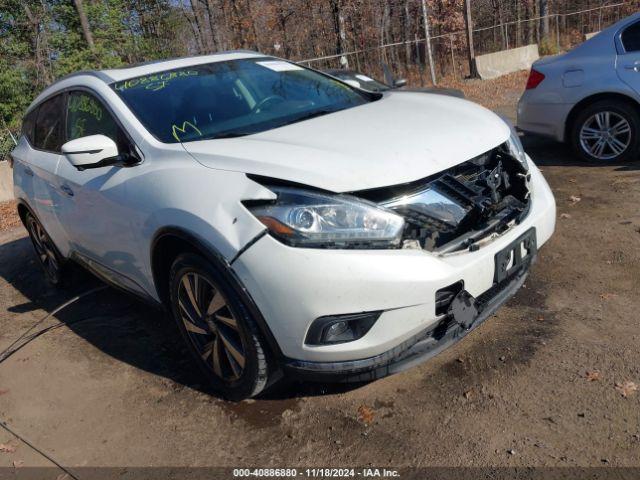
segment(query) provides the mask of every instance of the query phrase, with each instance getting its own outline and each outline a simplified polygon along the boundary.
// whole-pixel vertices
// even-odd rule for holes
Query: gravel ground
[[[233,405],[202,392],[197,373],[177,342],[174,327],[153,310],[110,288],[85,298],[41,325],[67,324],[34,341],[0,365],[0,419],[59,462],[71,466],[369,466],[639,466],[640,451],[640,394],[632,388],[640,382],[639,321],[640,249],[640,163],[625,166],[585,165],[574,161],[566,147],[542,140],[525,139],[528,152],[542,169],[556,195],[559,215],[556,235],[542,250],[525,287],[500,311],[460,343],[425,364],[398,375],[358,387],[288,383],[258,399]],[[0,351],[59,303],[100,283],[78,271],[67,290],[55,290],[45,285],[22,227],[0,232]],[[0,430],[0,443],[12,447],[0,453],[0,466],[51,464],[11,434]]]

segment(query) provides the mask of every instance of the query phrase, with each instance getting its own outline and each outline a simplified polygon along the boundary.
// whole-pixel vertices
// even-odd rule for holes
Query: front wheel
[[[578,114],[571,128],[570,137],[573,149],[580,158],[586,161],[613,162],[625,162],[634,160],[638,157],[640,133],[640,117],[634,107],[617,100],[602,100],[588,106]]]
[[[265,350],[260,334],[248,310],[222,273],[200,256],[188,253],[181,255],[175,260],[171,269],[170,280],[171,306],[174,319],[196,362],[213,389],[229,399],[237,401],[254,396],[261,392],[267,384],[268,372]]]

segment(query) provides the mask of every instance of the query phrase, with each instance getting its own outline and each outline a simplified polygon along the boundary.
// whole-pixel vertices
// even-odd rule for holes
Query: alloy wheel
[[[604,161],[617,159],[629,148],[632,138],[632,133],[631,126],[628,120],[617,113],[610,111],[602,111],[593,115],[583,124],[579,134],[580,144],[583,150],[595,159]]]
[[[213,285],[207,278],[195,272],[188,272],[181,277],[178,290],[178,305],[180,316],[191,342],[208,368],[218,377],[225,381],[233,381],[240,378],[244,370],[246,362],[246,349],[239,328],[237,319],[220,290]]]
[[[30,235],[33,241],[34,246],[40,262],[50,280],[55,284],[59,279],[59,274],[60,272],[58,259],[51,241],[39,222],[32,217],[30,217],[28,223]]]

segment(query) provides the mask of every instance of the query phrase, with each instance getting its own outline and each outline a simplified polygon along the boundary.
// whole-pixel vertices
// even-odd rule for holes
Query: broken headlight
[[[526,171],[528,171],[527,157],[523,147],[522,143],[516,130],[514,126],[507,120],[504,121],[510,127],[511,131],[510,137],[506,143],[505,146],[507,153],[520,162]]]
[[[404,219],[397,214],[366,201],[343,195],[331,195],[289,187],[269,187],[277,196],[275,203],[264,204],[249,206],[250,211],[267,227],[272,235],[287,244],[300,247],[331,248],[391,248],[399,246],[404,226]]]

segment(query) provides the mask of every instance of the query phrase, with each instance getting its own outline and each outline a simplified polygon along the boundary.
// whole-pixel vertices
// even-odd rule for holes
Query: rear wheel
[[[618,100],[602,100],[586,107],[577,116],[571,130],[571,142],[574,150],[579,157],[585,161],[614,162],[625,162],[637,159],[639,150],[640,117],[634,107]]]
[[[57,286],[62,283],[63,275],[63,261],[49,236],[36,218],[30,213],[26,213],[25,223],[30,237],[37,255],[38,260],[44,271],[47,280],[52,284]]]
[[[245,305],[226,280],[224,275],[203,258],[193,254],[182,254],[174,262],[170,273],[171,304],[173,316],[196,362],[213,389],[231,400],[240,400],[254,396],[261,392],[267,384],[268,375],[267,360],[259,332]]]

